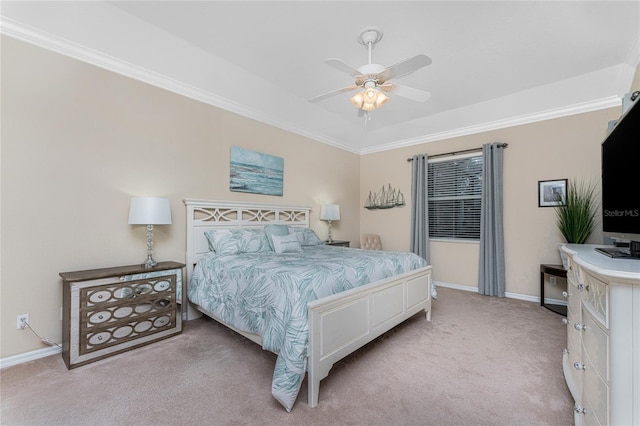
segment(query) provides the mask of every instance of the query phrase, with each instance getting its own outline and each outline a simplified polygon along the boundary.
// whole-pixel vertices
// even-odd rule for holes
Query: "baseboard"
[[[49,356],[56,355],[61,353],[61,349],[58,347],[48,347],[46,348],[40,349],[4,358],[0,359],[0,369],[20,364]]]
[[[434,284],[438,287],[442,287],[449,288],[466,291],[473,292],[478,292],[478,288],[476,287],[463,285],[444,282],[436,281],[434,279]]]
[[[478,293],[478,287],[435,281],[434,282],[437,287],[441,287],[473,292]],[[505,297],[510,298],[527,301],[534,302],[540,304],[540,297],[509,292],[505,292]],[[566,299],[565,301],[545,298],[545,303],[560,304],[567,304]]]
[[[62,353],[59,347],[49,347],[0,359],[0,369],[23,363],[45,357]],[[435,286],[478,293],[478,287],[450,283],[434,281]],[[508,292],[505,293],[505,297],[510,298],[540,303],[540,297]],[[549,299],[545,299],[545,303],[562,304],[566,305],[566,301],[555,300]]]

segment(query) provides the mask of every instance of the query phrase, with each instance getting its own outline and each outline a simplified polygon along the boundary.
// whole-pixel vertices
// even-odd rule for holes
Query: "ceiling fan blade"
[[[431,93],[426,91],[410,87],[399,85],[395,83],[387,83],[379,87],[384,91],[392,92],[396,95],[412,100],[419,102],[425,102],[431,97]]]
[[[308,100],[308,102],[313,103],[317,102],[321,100],[325,99],[338,94],[354,90],[358,88],[359,87],[355,85],[351,85],[353,86],[350,86],[339,89],[323,94],[319,95]]]
[[[341,60],[336,58],[330,58],[323,61],[323,62],[328,65],[338,70],[346,73],[354,77],[358,76],[362,73],[348,65]]]
[[[420,54],[404,60],[390,66],[378,74],[378,78],[385,81],[403,76],[411,73],[432,63],[432,60],[428,56]]]

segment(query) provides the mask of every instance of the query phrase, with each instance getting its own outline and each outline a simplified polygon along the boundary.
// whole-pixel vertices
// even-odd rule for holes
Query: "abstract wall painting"
[[[234,146],[232,146],[230,157],[230,191],[270,195],[279,196],[283,196],[283,185],[284,163],[283,158],[253,151]]]

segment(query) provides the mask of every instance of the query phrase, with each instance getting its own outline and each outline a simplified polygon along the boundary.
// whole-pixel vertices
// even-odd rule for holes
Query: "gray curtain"
[[[427,198],[427,174],[428,156],[424,154],[412,156],[412,193],[411,230],[411,252],[423,257],[428,263],[430,262],[429,247],[428,199]]]
[[[483,179],[481,209],[480,248],[479,283],[479,293],[484,295],[505,297],[505,271],[504,248],[503,217],[503,155],[505,144],[501,143],[483,144]]]

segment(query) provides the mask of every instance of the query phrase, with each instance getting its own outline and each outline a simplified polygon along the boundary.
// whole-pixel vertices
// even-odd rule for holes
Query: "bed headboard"
[[[218,201],[194,199],[183,199],[186,206],[186,240],[187,286],[190,281],[194,266],[198,259],[209,251],[208,243],[204,232],[214,229],[227,228],[261,228],[268,224],[281,224],[300,227],[309,227],[309,217],[310,207],[277,205],[254,203],[247,203],[228,201]]]

